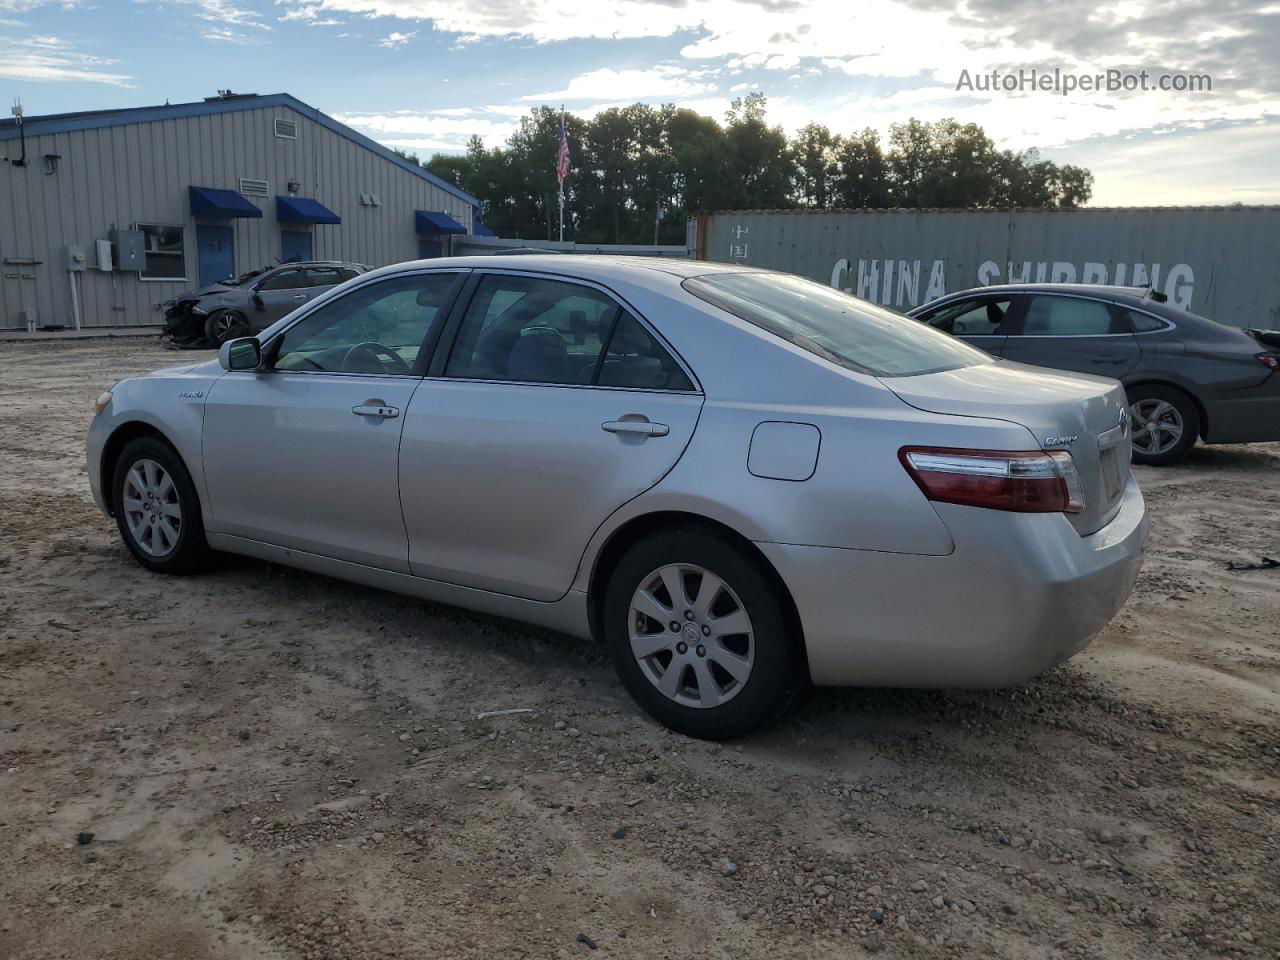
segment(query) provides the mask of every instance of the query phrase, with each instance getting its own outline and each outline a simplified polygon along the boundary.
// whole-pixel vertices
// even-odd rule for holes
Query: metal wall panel
[[[92,256],[90,268],[78,274],[82,326],[106,326],[159,323],[154,305],[197,284],[195,221],[189,210],[188,186],[237,189],[241,177],[269,180],[271,197],[250,199],[265,212],[261,219],[233,219],[236,270],[243,271],[275,262],[280,254],[280,226],[275,219],[275,194],[286,194],[289,180],[300,183],[299,195],[316,199],[340,215],[342,224],[312,226],[315,257],[352,260],[376,266],[417,258],[414,210],[443,210],[470,230],[472,205],[288,106],[274,107],[27,136],[27,167],[0,162],[0,260],[39,260],[34,264],[0,263],[0,328],[19,328],[22,310],[36,309],[39,324],[72,326],[72,293],[64,256],[65,246],[78,243],[92,252],[94,240],[142,221],[184,227],[187,280],[141,280],[136,273],[100,273]],[[298,140],[275,138],[273,120],[278,116],[297,121]],[[19,141],[6,140],[0,152],[11,159],[19,157]],[[45,174],[43,155],[60,154],[55,174]],[[383,206],[361,206],[361,193],[378,194]]]
[[[1280,207],[1216,208],[1107,208],[1061,211],[866,210],[862,211],[731,211],[702,215],[689,231],[699,259],[751,264],[799,274],[903,311],[948,292],[995,283],[1026,281],[1091,282],[1152,286],[1168,294],[1170,301],[1201,315],[1243,327],[1280,330]]]

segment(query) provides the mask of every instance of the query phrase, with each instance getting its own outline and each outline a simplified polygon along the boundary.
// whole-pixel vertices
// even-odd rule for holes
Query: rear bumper
[[[1078,653],[1124,604],[1140,570],[1148,524],[1142,495],[1131,477],[1118,513],[1103,529],[1082,538],[1060,514],[1018,514],[941,504],[935,505],[955,538],[956,551],[948,556],[932,557],[766,543],[758,544],[789,586],[801,617],[812,679],[818,685],[924,687],[998,687],[1020,683]]]
[[[1274,371],[1257,387],[1222,394],[1204,399],[1208,421],[1205,439],[1206,443],[1244,443],[1280,441],[1280,373]]]

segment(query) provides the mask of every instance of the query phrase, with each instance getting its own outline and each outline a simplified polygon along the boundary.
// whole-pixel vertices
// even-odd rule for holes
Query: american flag
[[[558,151],[556,163],[556,173],[559,181],[563,182],[569,171],[569,147],[566,127],[563,116],[558,137]]]

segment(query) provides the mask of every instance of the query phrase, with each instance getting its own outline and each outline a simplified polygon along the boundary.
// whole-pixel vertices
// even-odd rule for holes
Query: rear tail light
[[[1257,360],[1264,365],[1272,369],[1280,368],[1280,353],[1272,352],[1255,354]]]
[[[899,459],[927,498],[933,501],[1019,512],[1053,512],[1080,513],[1085,507],[1083,488],[1071,454],[1065,451],[1035,451],[1017,452],[921,447],[904,447],[899,452]]]

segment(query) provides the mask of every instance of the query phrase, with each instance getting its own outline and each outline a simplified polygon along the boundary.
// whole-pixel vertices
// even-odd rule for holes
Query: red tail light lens
[[[1280,368],[1280,353],[1261,353],[1256,355],[1257,360],[1264,365],[1272,369],[1276,369]]]
[[[933,501],[1019,512],[1082,512],[1085,507],[1083,488],[1071,454],[1065,451],[1003,451],[918,447],[904,447],[899,452],[899,459],[927,498]]]

